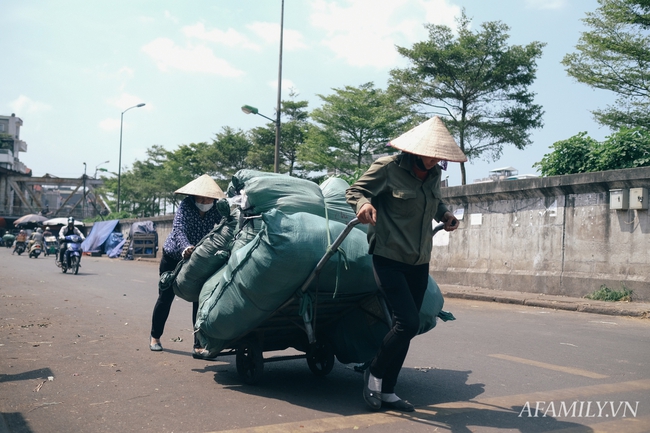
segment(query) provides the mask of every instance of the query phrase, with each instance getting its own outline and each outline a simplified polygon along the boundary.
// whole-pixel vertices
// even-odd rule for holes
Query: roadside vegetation
[[[633,291],[628,289],[623,285],[621,286],[621,290],[614,290],[609,288],[605,285],[601,285],[600,289],[597,290],[592,293],[585,296],[585,298],[593,300],[608,301],[614,302],[621,301],[632,301],[633,295]]]

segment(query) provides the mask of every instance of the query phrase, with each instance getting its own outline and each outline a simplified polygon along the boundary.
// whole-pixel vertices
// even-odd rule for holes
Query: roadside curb
[[[450,286],[440,285],[444,297],[489,302],[495,302],[570,311],[582,312],[618,316],[626,316],[646,319],[650,319],[650,303],[636,302],[618,302],[592,301],[581,298],[508,291],[502,291],[480,288],[470,288],[462,286]]]

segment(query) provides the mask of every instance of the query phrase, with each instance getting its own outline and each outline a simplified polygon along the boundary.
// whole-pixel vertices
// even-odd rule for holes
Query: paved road
[[[191,359],[190,304],[176,300],[163,339],[164,353],[150,353],[147,342],[151,310],[156,297],[157,272],[156,263],[84,257],[79,275],[62,275],[49,258],[30,259],[11,255],[11,250],[1,249],[0,260],[0,431],[41,433],[50,432],[335,432],[351,431],[396,432],[592,432],[650,432],[650,324],[649,320],[448,298],[446,306],[459,320],[439,324],[433,331],[414,339],[397,392],[417,405],[417,412],[406,415],[390,412],[368,413],[361,397],[361,376],[349,365],[337,364],[327,378],[314,377],[303,359],[266,364],[263,382],[257,386],[242,385],[230,356],[213,363]]]

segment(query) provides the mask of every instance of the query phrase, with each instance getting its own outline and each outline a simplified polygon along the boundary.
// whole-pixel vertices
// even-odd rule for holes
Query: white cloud
[[[142,50],[153,59],[160,70],[167,71],[170,69],[176,69],[187,72],[199,72],[213,74],[228,77],[237,77],[243,75],[244,72],[233,67],[225,60],[216,57],[211,49],[203,45],[182,47],[178,46],[171,40],[167,38],[158,38],[142,47]]]
[[[326,34],[322,44],[332,50],[337,56],[353,66],[372,66],[382,68],[394,66],[400,58],[395,49],[395,45],[409,45],[427,36],[423,24],[428,23],[453,25],[455,16],[460,14],[460,7],[448,4],[448,0],[393,0],[389,2],[382,2],[379,7],[377,0],[348,0],[343,7],[338,2],[327,0],[315,0],[312,5],[313,10],[310,19],[313,26],[325,30]]]
[[[145,103],[147,105],[136,109],[151,110],[154,108],[152,103],[145,101],[141,98],[127,93],[123,93],[118,96],[107,100],[108,104],[118,109],[122,112],[141,103]],[[107,131],[112,131],[120,129],[121,118],[117,118],[107,118],[99,122],[100,129]]]
[[[425,22],[428,23],[440,25],[445,25],[453,29],[457,26],[455,21],[456,17],[460,16],[462,10],[460,6],[449,4],[447,0],[420,0],[420,4],[425,10]]]
[[[262,51],[260,46],[249,41],[248,38],[235,30],[231,28],[225,31],[217,29],[206,30],[203,23],[198,23],[193,25],[183,27],[182,31],[187,37],[216,43],[230,47],[240,47],[257,51]]]
[[[167,10],[165,10],[164,13],[164,17],[169,20],[176,24],[180,21]]]
[[[99,125],[100,129],[107,131],[111,131],[118,130],[120,127],[120,119],[108,118],[99,122]]]
[[[526,0],[527,6],[534,9],[561,9],[565,7],[568,1],[565,0]]]
[[[48,104],[41,102],[35,101],[28,97],[24,95],[20,95],[17,99],[9,103],[9,107],[20,117],[21,113],[29,114],[47,111],[53,108]]]
[[[128,78],[133,78],[134,74],[134,70],[126,66],[124,66],[118,70],[118,76]]]
[[[278,45],[280,37],[280,25],[277,23],[255,22],[247,26],[247,27],[266,42],[267,45]],[[283,50],[289,51],[293,51],[307,48],[308,46],[305,44],[303,34],[295,30],[288,29],[284,26],[283,31]]]

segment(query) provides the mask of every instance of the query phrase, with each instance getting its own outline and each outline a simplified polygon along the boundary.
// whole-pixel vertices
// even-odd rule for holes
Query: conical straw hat
[[[389,143],[393,147],[402,151],[422,156],[436,158],[452,162],[466,162],[467,158],[455,141],[441,120],[438,116],[435,116],[403,134]]]
[[[216,199],[224,198],[225,194],[213,179],[209,175],[205,174],[188,183],[174,192],[177,194],[184,194],[188,195],[208,197]]]

